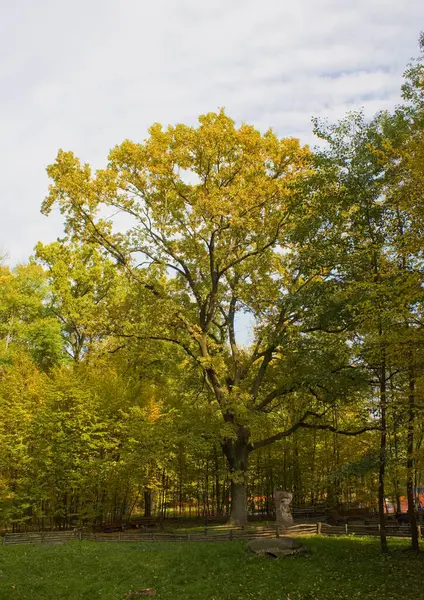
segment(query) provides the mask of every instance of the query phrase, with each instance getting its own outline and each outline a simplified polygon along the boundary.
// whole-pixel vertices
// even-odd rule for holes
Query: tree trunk
[[[229,521],[230,524],[237,526],[244,526],[247,522],[247,501],[246,486],[245,482],[237,483],[232,480],[231,483],[231,511]]]
[[[299,454],[299,450],[297,442],[297,437],[294,437],[294,450],[293,473],[293,505],[296,507],[303,505],[303,489],[302,476],[301,472]]]
[[[229,523],[235,526],[244,526],[247,522],[247,502],[246,477],[248,465],[249,445],[249,432],[244,426],[237,426],[237,439],[227,438],[222,443],[223,451],[227,459],[229,467],[231,484],[231,510],[229,519]]]
[[[382,553],[388,553],[388,548],[386,534],[385,503],[385,478],[386,456],[386,445],[387,439],[386,416],[387,401],[386,392],[386,361],[385,348],[382,346],[382,351],[380,375],[380,401],[381,423],[380,449],[379,464],[378,506],[380,529],[380,545]],[[381,327],[380,334],[381,336]]]
[[[409,521],[411,529],[411,546],[413,551],[419,552],[419,544],[416,513],[415,510],[415,503],[413,485],[414,463],[414,444],[415,398],[415,380],[414,371],[412,363],[413,358],[411,351],[410,366],[408,370],[409,382],[409,405],[408,418],[407,441],[407,491],[408,513]]]
[[[151,489],[146,487],[144,490],[144,517],[149,518],[151,517],[152,513],[152,491]]]
[[[225,511],[226,515],[230,515],[230,490],[228,484],[228,478],[227,475],[224,481],[223,490],[222,505],[224,509],[225,506]]]
[[[393,482],[394,486],[396,507],[396,514],[401,514],[401,495],[400,490],[399,475],[398,471],[399,467],[399,442],[397,420],[397,416],[395,413],[394,417],[393,432],[394,456],[395,460],[394,473],[394,478]],[[393,386],[393,381],[391,378],[391,386]],[[393,389],[392,392],[393,395]]]
[[[218,447],[214,446],[213,459],[214,457],[214,467],[215,487],[216,509],[216,514],[220,516],[223,512],[223,504],[221,496],[221,486],[220,477],[219,460],[218,455],[217,448]]]

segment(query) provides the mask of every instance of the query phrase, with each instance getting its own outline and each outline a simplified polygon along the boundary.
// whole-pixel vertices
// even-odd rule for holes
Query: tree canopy
[[[106,167],[95,172],[72,153],[61,150],[47,171],[52,183],[41,210],[47,215],[57,206],[64,217],[65,237],[47,246],[40,242],[30,263],[11,269],[1,265],[0,312],[0,401],[8,415],[0,433],[4,459],[0,471],[3,521],[16,524],[49,517],[59,522],[124,518],[142,507],[150,515],[154,498],[163,516],[172,502],[174,511],[195,505],[197,513],[229,512],[233,523],[245,524],[249,506],[268,510],[275,486],[293,489],[296,503],[378,503],[383,530],[387,490],[399,511],[404,488],[412,521],[421,485],[423,296],[422,230],[423,148],[423,57],[406,70],[402,105],[367,121],[361,113],[349,115],[337,123],[313,122],[322,146],[313,150],[293,138],[279,138],[271,129],[264,133],[247,124],[237,125],[223,110],[201,116],[197,125],[153,126],[142,144],[127,140],[110,151]]]

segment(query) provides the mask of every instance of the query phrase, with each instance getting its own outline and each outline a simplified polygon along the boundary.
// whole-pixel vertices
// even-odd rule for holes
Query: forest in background
[[[321,145],[314,151],[292,138],[279,139],[271,130],[263,134],[248,125],[237,126],[223,111],[202,116],[197,127],[153,125],[143,144],[126,141],[112,150],[105,168],[94,173],[71,152],[60,151],[48,171],[52,184],[41,209],[46,214],[58,206],[63,216],[66,237],[51,244],[38,243],[28,264],[0,267],[0,516],[2,528],[61,527],[126,521],[135,516],[207,516],[227,514],[234,524],[245,524],[248,512],[270,514],[274,489],[292,490],[295,506],[368,506],[379,510],[383,529],[387,499],[399,513],[406,497],[410,522],[415,523],[419,489],[424,486],[423,408],[424,363],[423,227],[424,223],[424,60],[422,55],[406,68],[401,105],[368,121],[360,113],[350,114],[338,123],[313,122]],[[253,324],[249,345],[236,332],[247,322]]]

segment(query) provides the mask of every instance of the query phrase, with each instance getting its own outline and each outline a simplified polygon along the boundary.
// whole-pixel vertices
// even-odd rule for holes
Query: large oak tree
[[[292,138],[280,139],[270,130],[263,135],[248,124],[238,127],[222,112],[199,117],[199,126],[151,127],[148,139],[142,144],[126,141],[111,151],[107,168],[93,173],[88,165],[84,165],[70,152],[59,152],[56,162],[47,169],[53,182],[42,209],[47,214],[56,203],[60,205],[69,237],[92,243],[105,250],[126,270],[139,299],[110,325],[109,333],[123,339],[153,340],[174,347],[196,365],[208,389],[210,401],[222,419],[221,444],[231,473],[232,521],[241,525],[247,518],[245,477],[250,453],[304,428],[338,430],[324,416],[336,402],[354,400],[360,372],[349,360],[349,343],[344,333],[350,327],[349,295],[337,273],[338,256],[319,190],[319,180],[311,151]],[[355,434],[368,428],[366,412],[340,433]],[[251,343],[241,344],[236,332],[247,320],[248,314],[252,327]]]

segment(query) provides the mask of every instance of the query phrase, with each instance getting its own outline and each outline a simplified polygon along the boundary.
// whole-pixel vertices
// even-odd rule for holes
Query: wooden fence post
[[[280,533],[278,525],[276,528],[276,537],[278,538],[280,537]]]
[[[348,524],[346,521],[345,526],[345,533],[347,536],[348,532]]]
[[[321,529],[322,525],[321,522],[317,522],[316,533],[317,535],[321,535]]]
[[[418,524],[417,527],[418,535],[418,539],[421,540],[422,538],[422,534],[421,525]]]

